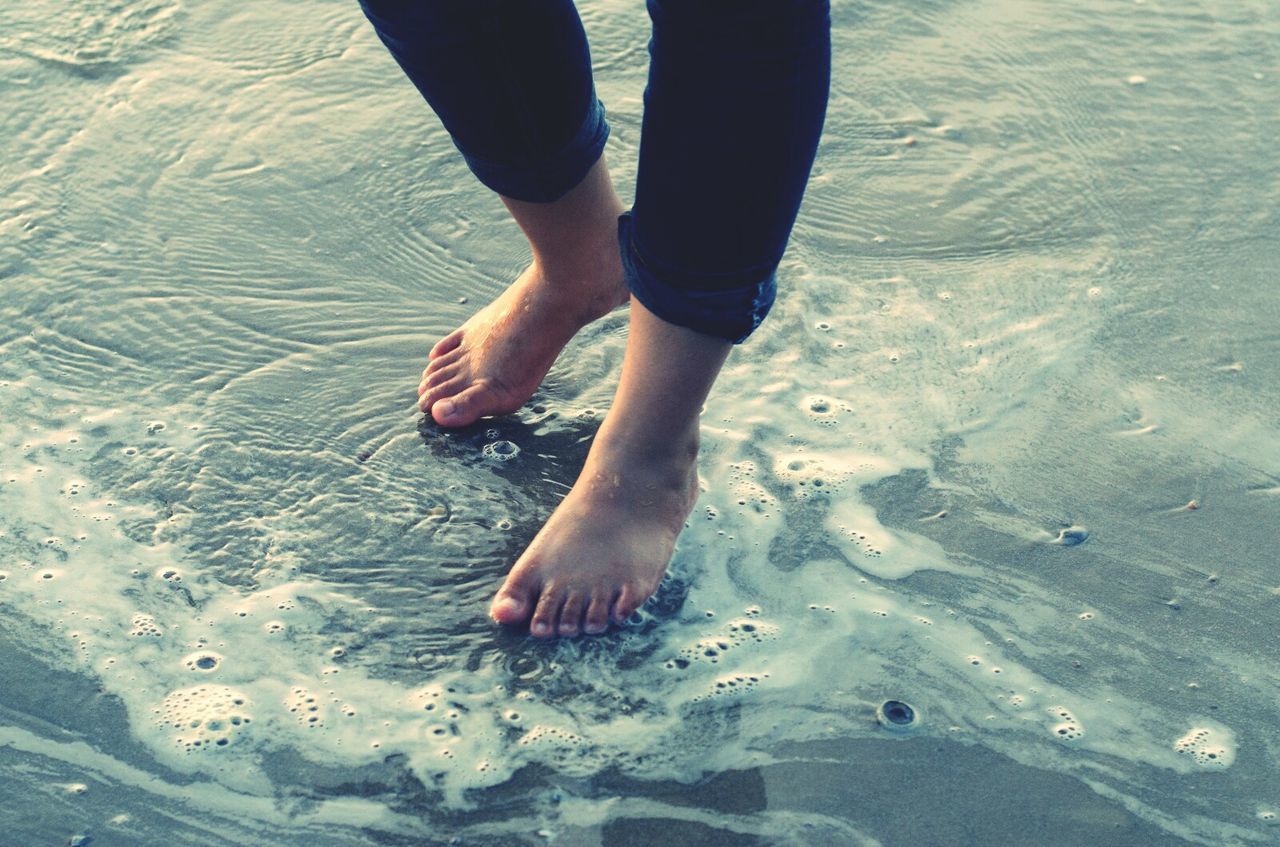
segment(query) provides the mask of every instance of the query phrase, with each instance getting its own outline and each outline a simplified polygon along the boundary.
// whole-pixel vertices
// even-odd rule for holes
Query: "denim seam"
[[[659,279],[637,249],[632,215],[628,212],[619,217],[620,249],[628,288],[644,306],[664,321],[739,344],[747,339],[762,322],[776,297],[776,279],[771,271],[762,279],[748,285],[719,290],[703,290],[682,288]],[[733,300],[740,297],[739,304]]]

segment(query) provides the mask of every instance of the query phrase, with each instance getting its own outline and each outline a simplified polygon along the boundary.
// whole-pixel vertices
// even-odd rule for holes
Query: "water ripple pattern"
[[[447,137],[351,3],[39,2],[0,10],[0,130],[0,520],[0,794],[0,827],[33,843],[51,840],[142,844],[577,843],[957,843],[957,820],[993,844],[1026,840],[1002,815],[971,803],[970,771],[1021,809],[1064,809],[1063,843],[1262,844],[1275,840],[1280,726],[1274,527],[1280,510],[1280,314],[1273,291],[1280,244],[1276,206],[1280,13],[1268,2],[834,4],[835,72],[827,129],[769,322],[732,357],[703,415],[702,494],[658,595],[627,625],[601,638],[546,644],[492,626],[483,611],[502,575],[570,486],[608,403],[625,343],[625,313],[584,330],[520,413],[446,433],[415,412],[413,388],[429,347],[518,273],[529,256],[501,205],[471,179]],[[620,185],[630,185],[639,141],[647,36],[642,4],[602,0],[581,7],[614,131],[609,155]],[[891,781],[945,786],[941,799],[884,792]],[[883,722],[892,702],[911,705],[910,732]]]

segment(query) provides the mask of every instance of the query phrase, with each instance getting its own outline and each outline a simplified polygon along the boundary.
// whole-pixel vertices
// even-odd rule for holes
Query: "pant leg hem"
[[[767,315],[776,297],[776,276],[772,270],[755,283],[727,288],[694,288],[674,285],[657,277],[646,264],[636,248],[633,235],[634,223],[631,212],[619,216],[619,238],[622,263],[626,282],[633,296],[651,312],[664,321],[705,334],[740,344],[750,336]]]
[[[603,104],[593,97],[594,105],[573,137],[555,153],[538,161],[513,164],[493,162],[470,154],[454,141],[470,169],[483,185],[505,197],[528,202],[552,202],[559,199],[580,183],[601,156],[610,132]]]

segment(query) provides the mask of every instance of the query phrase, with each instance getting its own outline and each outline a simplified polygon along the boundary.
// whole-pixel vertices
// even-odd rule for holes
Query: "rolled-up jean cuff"
[[[635,245],[634,224],[631,212],[619,216],[619,243],[626,282],[633,296],[651,312],[664,321],[738,344],[746,340],[766,317],[776,297],[776,279],[774,270],[769,270],[762,279],[743,285],[721,288],[711,288],[672,284],[670,280],[660,279],[644,261]],[[684,283],[697,282],[686,274],[680,274]]]
[[[579,183],[600,157],[610,133],[603,104],[593,96],[593,105],[580,127],[568,143],[547,157],[513,164],[493,162],[470,154],[455,138],[455,143],[473,174],[487,187],[505,197],[528,202],[550,202],[560,199]]]

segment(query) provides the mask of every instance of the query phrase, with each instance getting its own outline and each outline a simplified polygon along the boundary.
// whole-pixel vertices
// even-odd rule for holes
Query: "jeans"
[[[798,211],[822,129],[830,80],[830,0],[647,0],[653,27],[634,205],[618,219],[622,261],[631,294],[662,320],[737,343],[748,337],[766,315],[776,295],[775,275]],[[572,0],[359,0],[381,39],[432,107],[478,179],[494,191],[517,200],[548,203],[576,186],[600,157],[610,130],[595,92],[587,40]]]

